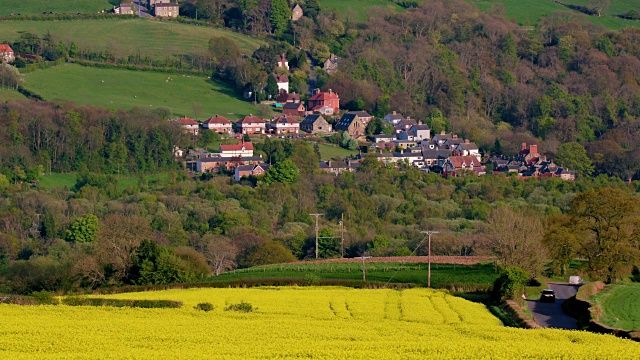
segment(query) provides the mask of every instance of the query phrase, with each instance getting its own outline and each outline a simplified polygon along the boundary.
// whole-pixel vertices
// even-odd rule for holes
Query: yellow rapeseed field
[[[342,288],[289,287],[285,288],[223,289],[190,289],[111,295],[106,297],[125,299],[166,299],[183,301],[185,305],[179,309],[145,309],[94,307],[0,305],[0,359],[284,359],[301,358],[334,359],[522,359],[530,358],[553,359],[640,359],[640,344],[614,337],[575,331],[551,330],[528,330],[503,327],[483,306],[449,295],[445,292],[426,289],[396,290],[369,290]],[[226,305],[249,301],[257,310],[251,314],[225,311]],[[210,313],[194,309],[195,304],[208,301],[216,306]]]

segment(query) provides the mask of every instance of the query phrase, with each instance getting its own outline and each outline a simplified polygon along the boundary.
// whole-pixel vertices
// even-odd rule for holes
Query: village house
[[[483,170],[483,166],[478,158],[474,156],[449,156],[445,162],[444,161],[443,171],[448,174],[457,172],[463,170],[468,170],[476,172],[479,170]]]
[[[289,116],[283,116],[280,116],[271,122],[267,123],[267,127],[270,132],[277,134],[298,134],[300,129],[300,123],[296,120]]]
[[[417,141],[411,140],[401,140],[397,139],[399,140],[392,140],[388,143],[395,145],[393,146],[398,148],[405,149],[411,148],[417,146]]]
[[[356,138],[360,136],[365,134],[365,126],[358,116],[354,114],[344,114],[339,121],[335,124],[334,129],[337,131],[344,131],[348,133],[352,137]]]
[[[246,142],[242,141],[237,144],[224,144],[220,145],[219,151],[219,155],[223,157],[252,157],[254,154],[254,148],[252,142]]]
[[[469,140],[470,139],[465,139],[464,142],[460,143],[453,148],[454,151],[460,155],[465,156],[475,156],[479,159],[481,158],[481,154],[479,153],[479,149],[477,145]]]
[[[236,156],[232,157],[227,156],[211,155],[213,156],[199,158],[196,162],[196,171],[204,173],[207,172],[218,172],[224,170],[228,171],[233,170],[238,166],[245,165],[263,164],[262,157],[259,156],[243,157]]]
[[[131,1],[121,1],[119,6],[118,7],[114,6],[113,11],[115,14],[128,15],[133,15],[134,13],[134,8],[132,5]]]
[[[266,125],[265,121],[256,116],[250,115],[243,118],[244,119],[238,120],[235,124],[236,132],[243,134],[265,134]]]
[[[1,62],[10,63],[11,63],[15,60],[15,56],[14,52],[9,45],[5,44],[0,44],[0,58]]]
[[[322,115],[329,117],[334,115],[334,108],[333,108],[329,106],[319,106],[315,108],[311,111],[314,113]]]
[[[276,67],[281,68],[288,70],[289,70],[289,67],[288,62],[285,56],[285,54],[281,54],[276,56]]]
[[[279,93],[283,91],[287,93],[289,92],[289,80],[288,76],[283,75],[273,74],[276,80],[278,88]]]
[[[378,135],[374,135],[374,143],[387,142],[389,142],[397,139],[395,134],[389,134],[391,135],[384,134],[380,134]]]
[[[299,103],[291,102],[284,102],[282,113],[285,115],[296,116],[301,116],[299,117],[305,116],[306,112],[306,110],[303,103],[297,102]]]
[[[334,73],[338,68],[339,62],[339,58],[333,54],[330,54],[330,55],[325,62],[323,67],[326,72],[330,74]]]
[[[324,118],[324,117],[318,114],[312,114],[306,116],[300,124],[300,129],[308,133],[317,134],[325,134],[331,132],[331,126]]]
[[[425,148],[423,147],[422,153],[425,164],[425,166],[438,166],[443,167],[448,158],[452,155],[452,151],[447,149],[441,149]]]
[[[322,159],[319,163],[319,169],[324,172],[331,173],[337,176],[343,173],[355,171],[362,163],[356,162],[352,162],[351,160],[341,161],[322,161]]]
[[[232,125],[231,121],[217,114],[215,116],[210,118],[202,123],[201,125],[203,128],[211,130],[219,133],[223,133],[232,134],[233,132]]]
[[[199,131],[199,123],[185,115],[185,116],[176,120],[175,121],[179,124],[185,129],[185,133],[189,133],[193,135],[198,135]]]
[[[318,89],[316,89],[313,96],[308,100],[308,107],[306,107],[314,112],[326,106],[332,108],[334,113],[340,111],[340,103],[339,94],[335,93],[329,88],[329,92],[323,92]]]
[[[291,12],[291,19],[292,21],[296,21],[300,19],[304,14],[303,13],[303,9],[298,5],[300,4],[296,4],[292,7]]]
[[[366,126],[373,118],[374,117],[367,112],[365,111],[349,111],[348,114],[353,114],[357,115],[360,119],[365,125]]]
[[[269,168],[269,164],[252,164],[250,165],[240,165],[235,168],[233,177],[236,182],[240,182],[243,177],[256,176],[264,175]]]
[[[412,134],[413,136],[413,140],[421,142],[424,140],[428,140],[427,141],[431,139],[431,131],[429,126],[420,122],[418,122],[418,124],[411,126],[411,127],[408,132]]]
[[[395,126],[396,125],[401,121],[405,119],[404,118],[403,115],[398,113],[395,111],[394,111],[391,113],[386,115],[383,119],[383,120],[388,122]]]
[[[154,15],[157,17],[178,17],[179,13],[179,7],[178,3],[156,3],[154,6]]]
[[[546,158],[542,159],[538,151],[538,145],[529,145],[529,147],[527,150],[527,144],[522,142],[521,150],[517,158],[517,159],[529,165],[537,163],[537,162],[546,160]]]
[[[440,134],[435,134],[431,140],[438,144],[436,145],[439,147],[444,147],[446,142],[454,138],[458,137],[452,133],[446,133],[443,129]]]

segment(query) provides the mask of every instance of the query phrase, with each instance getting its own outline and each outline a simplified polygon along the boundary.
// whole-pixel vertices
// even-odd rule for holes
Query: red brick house
[[[265,121],[256,116],[250,115],[240,120],[235,123],[236,131],[242,134],[265,134],[266,125]]]
[[[217,114],[215,116],[210,118],[202,123],[201,125],[203,128],[211,130],[220,133],[224,133],[231,134],[233,133],[231,121]]]
[[[15,59],[15,55],[13,51],[8,44],[0,44],[0,61],[3,62],[10,63],[14,61]]]
[[[340,101],[338,93],[334,93],[330,88],[329,92],[322,92],[317,89],[315,94],[308,100],[308,108],[311,109],[321,108],[325,106],[331,107],[335,111],[333,112],[338,112],[340,109]]]
[[[268,164],[255,164],[251,165],[241,165],[236,167],[234,171],[234,180],[238,183],[243,177],[248,176],[257,176],[264,175],[267,170],[269,166]]]

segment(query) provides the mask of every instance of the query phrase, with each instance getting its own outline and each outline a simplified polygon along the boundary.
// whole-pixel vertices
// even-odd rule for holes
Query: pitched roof
[[[300,123],[291,117],[283,116],[281,116],[276,119],[272,122],[276,123],[287,124],[285,123],[294,124],[298,124]]]
[[[287,62],[287,60],[284,54],[278,54],[277,56],[276,54],[276,59],[278,62],[282,62],[283,63]]]
[[[156,2],[155,7],[177,7],[180,5],[177,3],[157,3]]]
[[[250,115],[249,116],[245,116],[244,118],[237,121],[236,124],[240,124],[259,123],[265,123],[265,121],[256,116]]]
[[[337,93],[331,91],[329,92],[319,92],[314,95],[310,98],[309,97],[309,101],[325,101],[334,99],[338,99],[339,101],[339,97]]]
[[[299,109],[302,105],[303,107],[305,106],[301,103],[287,102],[283,104],[283,109]]]
[[[412,128],[414,131],[423,130],[430,130],[430,127],[428,125],[424,124],[416,124],[418,125],[413,125]]]
[[[451,150],[441,149],[423,149],[422,154],[425,159],[447,158],[452,155],[452,151]]]
[[[14,52],[13,51],[8,44],[0,44],[0,53]]]
[[[227,119],[217,114],[216,115],[203,122],[203,124],[218,124],[229,125],[232,123]]]
[[[340,120],[335,124],[336,128],[348,128],[351,124],[353,122],[360,118],[355,114],[347,113],[342,116]]]
[[[192,125],[198,125],[198,122],[190,118],[189,119],[186,115],[182,118],[177,119],[177,120],[180,124],[185,126]]]
[[[317,114],[310,114],[305,117],[301,123],[301,125],[304,124],[312,124],[316,122],[317,120],[321,119],[325,120],[324,119],[321,115]]]
[[[477,166],[481,165],[480,161],[474,156],[450,156],[448,159],[451,164],[456,168],[462,168],[464,163],[465,168],[466,167]]]
[[[299,94],[295,93],[283,93],[278,96],[277,101],[281,103],[289,102],[291,101],[295,102],[299,102],[300,101],[300,97]]]
[[[228,145],[220,145],[220,150],[221,152],[226,151],[237,151],[250,150],[254,150],[253,144],[250,142],[239,142],[238,144],[232,145],[234,144]]]
[[[403,115],[399,113],[391,113],[389,114],[388,114],[384,117],[386,118],[394,120],[400,120],[404,119]]]
[[[357,115],[361,118],[366,117],[373,117],[368,112],[364,111],[349,111],[348,114],[353,114]]]
[[[274,74],[274,76],[277,82],[280,83],[287,83],[289,82],[289,78],[285,75],[282,75]]]
[[[462,150],[477,150],[479,149],[477,145],[475,143],[471,142],[466,142],[459,144],[459,146]]]

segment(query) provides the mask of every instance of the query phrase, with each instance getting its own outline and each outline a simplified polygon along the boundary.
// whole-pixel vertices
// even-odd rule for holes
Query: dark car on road
[[[540,298],[540,302],[553,303],[555,303],[556,298],[555,291],[550,289],[544,289],[541,294]]]

